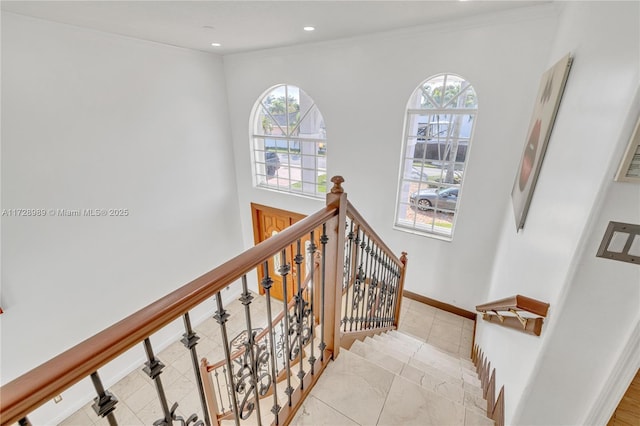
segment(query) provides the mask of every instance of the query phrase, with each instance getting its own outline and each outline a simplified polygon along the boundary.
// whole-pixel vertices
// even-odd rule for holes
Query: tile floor
[[[402,303],[400,331],[461,357],[470,358],[473,334],[473,321],[448,313],[409,299],[404,298]],[[199,398],[195,390],[196,378],[193,371],[190,353],[184,347],[181,342],[176,342],[156,355],[166,366],[161,376],[169,403],[178,402],[177,413],[185,419],[195,412],[201,420],[202,414]],[[157,397],[157,392],[151,380],[141,369],[137,369],[109,389],[119,398],[116,411],[119,424],[125,426],[150,425],[163,416]],[[366,407],[346,419],[326,404],[326,400],[311,396],[301,409],[322,413],[322,423],[314,424],[339,425],[375,424],[375,420]],[[212,318],[194,328],[200,339],[197,346],[199,358],[205,357],[212,362],[223,359],[219,326]],[[66,426],[108,425],[107,420],[96,416],[88,404],[59,424]],[[383,372],[362,383],[363,392],[369,392],[383,404],[387,397],[379,392],[379,388],[391,386],[393,379],[393,373]],[[231,315],[227,325],[230,338],[239,334],[244,328],[244,309],[238,300],[226,307]],[[253,327],[264,327],[266,322],[266,307],[264,297],[256,297],[251,306]],[[402,424],[397,421],[381,417],[382,424]],[[348,404],[348,400],[335,400],[336,406]],[[357,371],[358,365],[351,365],[351,371]],[[408,390],[396,389],[403,394]],[[309,424],[298,421],[298,425]]]

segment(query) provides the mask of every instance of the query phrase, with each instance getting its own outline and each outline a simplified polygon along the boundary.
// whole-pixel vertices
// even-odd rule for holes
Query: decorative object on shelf
[[[476,310],[484,315],[481,317],[486,321],[495,323],[527,333],[539,336],[542,330],[543,317],[546,317],[550,304],[531,298],[520,295],[514,296],[476,306]],[[529,314],[535,315],[533,318]]]
[[[519,168],[511,194],[516,222],[517,230],[522,229],[525,221],[546,149],[551,133],[572,62],[572,57],[568,54],[542,75],[541,83],[536,100],[527,138]]]
[[[615,181],[628,182],[640,182],[640,117],[639,117],[620,165],[615,177]]]
[[[640,225],[609,221],[609,223],[596,256],[608,259],[616,260],[640,265]]]

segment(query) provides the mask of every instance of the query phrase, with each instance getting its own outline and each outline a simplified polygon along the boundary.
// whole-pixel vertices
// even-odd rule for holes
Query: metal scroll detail
[[[272,383],[272,378],[269,372],[270,351],[266,342],[255,342],[256,333],[253,332],[249,340],[244,343],[245,350],[243,355],[235,360],[239,367],[235,373],[236,379],[234,386],[239,400],[239,413],[242,420],[248,419],[257,407],[255,396],[256,390],[259,398],[265,396],[268,392]]]
[[[300,354],[303,347],[307,345],[311,338],[312,331],[311,320],[311,316],[312,310],[309,303],[304,298],[302,294],[296,294],[294,297],[294,302],[293,312],[289,313],[288,317],[289,345],[289,360],[294,361]]]

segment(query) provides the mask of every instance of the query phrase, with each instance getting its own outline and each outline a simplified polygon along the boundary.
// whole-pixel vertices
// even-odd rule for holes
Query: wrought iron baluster
[[[192,364],[196,378],[201,405],[203,412],[204,422],[207,426],[211,424],[207,408],[202,378],[199,372],[199,365],[197,352],[196,348],[197,342],[200,339],[192,329],[189,313],[188,312],[183,315],[183,320],[185,328],[185,332],[181,341],[190,352],[192,361]],[[188,418],[193,418],[193,415]]]
[[[326,245],[329,239],[326,233],[326,224],[323,224],[323,231],[320,241],[322,246],[321,273],[322,273],[321,286],[321,342],[319,346],[320,352],[320,357],[321,361],[324,361],[324,351],[326,347],[325,338],[325,296],[326,274]]]
[[[384,285],[384,281],[385,277],[384,273],[383,258],[384,254],[381,247],[378,250],[378,284],[376,287],[375,299],[374,304],[371,311],[371,327],[374,328],[377,326],[378,317],[378,313],[382,297],[382,292]]]
[[[285,391],[288,400],[287,403],[289,407],[292,406],[292,401],[291,397],[293,392],[293,388],[291,385],[290,351],[291,350],[289,342],[290,331],[289,328],[289,313],[288,302],[289,298],[288,291],[288,277],[291,267],[286,261],[286,249],[283,249],[280,254],[281,259],[279,272],[282,277],[283,285],[283,310],[284,316],[282,322],[284,328],[283,337],[284,335],[283,344],[283,360],[287,384]]]
[[[392,272],[392,285],[390,290],[391,294],[390,300],[387,305],[388,306],[387,319],[387,326],[393,325],[394,316],[396,303],[399,296],[398,293],[398,289],[399,277],[398,266],[394,260],[391,265],[392,267],[391,274]]]
[[[275,366],[276,359],[273,327],[272,320],[272,312],[270,291],[273,284],[273,280],[269,275],[269,269],[268,262],[264,261],[264,277],[261,283],[266,295],[267,318],[268,324],[268,331],[271,355],[271,370],[272,378],[271,385],[273,389],[274,404],[271,411],[274,415],[274,420],[275,424],[279,424],[279,412],[281,407],[278,405],[277,394],[277,380]]]
[[[390,326],[394,325],[396,307],[399,302],[399,298],[403,296],[399,292],[399,288],[400,272],[399,267],[394,261],[393,272],[394,270],[393,291],[393,297],[392,304],[390,308],[388,323],[387,325]]]
[[[265,395],[270,386],[270,375],[266,374],[269,379],[267,385],[261,383],[264,378],[260,373],[262,365],[261,362],[265,357],[260,355],[266,351],[266,345],[259,346],[255,340],[256,332],[252,328],[250,307],[253,297],[248,289],[246,275],[242,275],[242,286],[243,292],[239,300],[240,300],[244,307],[247,338],[244,344],[244,353],[240,363],[240,367],[236,374],[237,378],[234,388],[234,392],[243,397],[239,404],[238,413],[242,420],[248,419],[255,410],[257,418],[257,422],[259,426],[262,424],[259,403],[260,397]],[[253,395],[254,401],[248,400]],[[258,389],[258,383],[263,385]],[[266,359],[268,363],[268,352]]]
[[[346,288],[346,293],[344,309],[344,316],[342,320],[343,324],[343,331],[346,332],[346,330],[348,319],[348,315],[349,297],[351,277],[353,251],[353,247],[354,239],[355,235],[353,231],[354,224],[351,220],[350,226],[350,230],[347,237],[348,239],[348,247],[345,266],[346,272],[344,281]]]
[[[98,397],[94,399],[94,403],[92,407],[98,416],[102,417],[106,417],[110,426],[117,426],[117,422],[114,415],[115,405],[117,404],[118,400],[113,394],[105,390],[97,371],[96,371],[91,374],[91,379],[98,396]]]
[[[388,271],[386,263],[386,254],[383,250],[382,255],[382,263],[381,261],[382,268],[383,280],[381,281],[380,290],[379,301],[376,312],[376,327],[381,326],[381,322],[383,314],[383,309],[385,302],[386,298],[386,294],[388,282]]]
[[[361,305],[359,317],[359,330],[362,330],[365,319],[365,315],[366,305],[365,300],[367,293],[367,279],[371,282],[371,276],[372,274],[370,269],[372,254],[372,246],[375,245],[375,241],[372,245],[371,237],[367,237],[367,245],[365,250],[366,254],[364,278],[361,289],[361,296],[360,305]]]
[[[376,247],[375,259],[376,265],[376,272],[375,277],[370,288],[370,296],[371,296],[368,308],[368,321],[367,328],[373,328],[375,317],[375,311],[379,302],[378,298],[379,296],[379,287],[381,284],[382,280],[381,255],[381,251],[380,247]]]
[[[239,426],[240,422],[240,415],[238,409],[238,404],[235,390],[232,365],[229,343],[226,326],[229,316],[228,312],[223,308],[222,297],[220,293],[216,294],[217,311],[213,318],[217,321],[220,326],[226,365],[226,377],[229,382],[228,387],[228,394],[230,394],[230,407],[234,414],[234,420],[236,425]]]
[[[354,283],[348,288],[347,297],[347,310],[350,305],[351,309],[351,316],[348,311],[344,314],[348,316],[347,320],[349,323],[350,330],[351,332],[354,319],[353,314],[353,306],[358,277],[357,265],[359,265],[359,256],[360,252],[359,248],[360,244],[360,227],[356,224],[356,230],[355,237],[353,243],[353,255],[351,273],[350,282]],[[345,325],[345,332],[346,330],[346,323]],[[351,292],[348,292],[350,288]],[[351,299],[349,303],[349,298]]]
[[[154,382],[163,413],[165,417],[153,422],[154,426],[170,426],[172,424],[178,404],[176,402],[170,410],[160,376],[165,366],[159,359],[155,357],[151,343],[149,338],[145,338],[144,343],[145,351],[148,359],[143,370]]]
[[[384,284],[381,288],[382,295],[381,302],[379,306],[378,319],[378,326],[382,326],[384,322],[385,311],[387,300],[389,296],[390,278],[389,259],[388,255],[384,252],[384,258],[383,265],[385,269],[385,279]]]
[[[353,326],[355,321],[357,327],[357,320],[358,306],[360,298],[360,294],[363,281],[363,263],[365,243],[365,237],[364,230],[359,229],[356,240],[356,249],[357,253],[356,258],[356,264],[353,266],[357,265],[355,278],[353,288],[351,306],[351,310],[349,330],[353,332]],[[355,318],[354,315],[354,310],[355,312]]]
[[[304,337],[305,333],[305,329],[304,325],[305,319],[305,307],[306,303],[303,296],[302,285],[301,266],[304,260],[304,257],[301,253],[301,242],[298,238],[296,245],[296,255],[294,258],[297,270],[297,293],[295,297],[296,305],[295,313],[296,317],[296,336],[298,341],[299,371],[297,375],[300,381],[300,389],[304,389],[304,384],[303,380],[305,373],[304,368],[303,357],[305,341]]]
[[[381,325],[384,327],[388,318],[388,310],[391,299],[392,301],[393,291],[392,293],[394,279],[392,266],[393,264],[389,255],[387,255],[387,270],[388,278],[385,297],[385,302],[383,306],[382,317],[382,321]]]
[[[234,410],[233,405],[233,403],[231,399],[231,396],[233,392],[232,387],[229,382],[229,375],[228,373],[226,364],[224,364],[222,370],[222,376],[224,380],[225,393],[227,397],[229,406],[229,410],[233,411]],[[221,399],[222,398],[222,394],[220,394]]]
[[[375,241],[371,249],[371,266],[370,281],[366,289],[366,302],[364,303],[363,324],[362,329],[368,329],[370,325],[370,313],[372,305],[373,307],[375,286],[377,285],[377,247]]]
[[[308,250],[311,265],[309,287],[308,285],[310,302],[308,310],[308,314],[310,331],[310,350],[311,352],[308,361],[310,365],[311,375],[314,374],[316,358],[314,354],[315,322],[314,307],[315,279],[314,275],[315,267],[315,255],[317,247],[315,244],[315,235],[314,231],[310,231],[310,244]]]
[[[214,377],[216,381],[218,392],[217,396],[218,395],[220,399],[220,405],[222,412],[225,412],[224,401],[222,394],[219,380],[219,376],[218,369],[214,369]],[[227,394],[228,396],[228,391]]]

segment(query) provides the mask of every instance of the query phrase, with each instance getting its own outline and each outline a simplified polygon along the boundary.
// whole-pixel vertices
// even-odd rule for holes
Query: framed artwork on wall
[[[623,182],[640,182],[640,117],[639,117],[626,150],[623,158],[616,175],[615,180]]]
[[[523,228],[540,170],[542,162],[550,137],[572,62],[571,54],[567,54],[542,75],[541,81],[535,103],[519,168],[515,180],[511,194],[517,229],[518,230]]]

